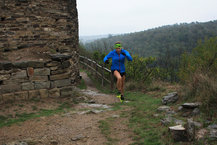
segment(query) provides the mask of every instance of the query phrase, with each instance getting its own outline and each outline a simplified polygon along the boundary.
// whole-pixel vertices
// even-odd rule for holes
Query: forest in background
[[[113,49],[114,43],[117,41],[122,41],[123,47],[131,53],[138,56],[147,57],[151,56],[154,57],[161,57],[165,55],[169,55],[176,56],[181,54],[186,51],[190,53],[192,49],[196,47],[198,41],[207,38],[213,37],[217,36],[217,20],[203,23],[193,22],[189,24],[185,23],[165,26],[160,27],[138,32],[113,36],[111,35],[107,38],[99,39],[89,43],[82,44],[87,50],[103,52],[107,52]]]
[[[101,64],[103,64],[103,58],[109,51],[113,50],[113,46],[116,41],[121,41],[124,49],[128,50],[133,55],[133,62],[126,62],[127,80],[135,85],[130,88],[136,88],[147,89],[153,81],[159,80],[174,83],[172,82],[177,82],[183,85],[183,97],[189,99],[203,102],[204,109],[209,112],[216,110],[217,102],[217,73],[217,20],[204,23],[195,23],[165,26],[145,31],[115,36],[111,36],[107,38],[100,39],[90,43],[80,44],[80,54],[89,57]],[[110,65],[106,65],[110,69],[111,61],[110,61]],[[210,114],[215,114],[215,111]]]
[[[139,32],[114,36],[111,35],[107,38],[99,39],[94,41],[90,43],[86,43],[84,44],[80,43],[81,49],[81,54],[87,53],[84,55],[91,57],[88,53],[100,53],[106,55],[109,51],[113,50],[114,44],[117,41],[121,41],[124,49],[128,50],[131,54],[140,57],[154,57],[155,60],[153,65],[158,66],[161,72],[162,72],[160,76],[162,80],[170,81],[171,82],[175,82],[179,81],[178,72],[182,54],[192,52],[193,48],[197,46],[200,41],[203,42],[207,39],[217,36],[217,20],[203,23],[193,22],[189,24],[185,23],[181,24],[170,25]]]

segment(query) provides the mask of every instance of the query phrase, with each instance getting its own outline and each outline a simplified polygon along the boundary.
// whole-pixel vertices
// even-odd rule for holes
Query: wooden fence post
[[[97,76],[98,68],[97,63],[95,63],[95,76],[98,80],[98,74]]]
[[[102,64],[102,86],[104,86],[104,68]]]
[[[110,74],[111,85],[111,89],[113,92],[114,86],[114,77],[112,73],[112,70]]]

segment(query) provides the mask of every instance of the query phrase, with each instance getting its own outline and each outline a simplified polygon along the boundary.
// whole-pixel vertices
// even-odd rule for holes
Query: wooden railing
[[[96,62],[95,61],[88,58],[80,55],[79,57],[80,59],[80,64],[84,65],[86,68],[94,73],[96,78],[99,79],[101,79],[101,85],[103,86],[105,85],[105,81],[110,84],[111,88],[112,91],[114,88],[114,78],[112,73],[111,70],[107,69],[104,64],[104,66],[102,65],[100,65]],[[110,75],[105,75],[105,73],[109,74]]]

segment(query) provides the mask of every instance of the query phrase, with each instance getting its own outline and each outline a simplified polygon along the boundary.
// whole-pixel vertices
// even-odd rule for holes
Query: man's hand
[[[127,55],[123,52],[120,53],[125,56]]]
[[[106,59],[105,64],[109,64],[109,60],[107,60]]]

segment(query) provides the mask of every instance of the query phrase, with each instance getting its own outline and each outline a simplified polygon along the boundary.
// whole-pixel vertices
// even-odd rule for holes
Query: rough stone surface
[[[193,141],[195,137],[195,125],[192,119],[188,119],[187,122],[186,127],[187,133],[188,141]]]
[[[211,129],[209,133],[209,137],[214,140],[217,140],[217,129]]]
[[[60,89],[61,97],[72,97],[73,95],[73,88],[71,87],[65,87]]]
[[[38,81],[40,82],[35,82],[35,89],[49,89],[50,87],[50,81],[46,81],[44,82]]]
[[[57,69],[52,71],[51,70],[51,75],[61,74],[64,73],[69,72],[69,69]]]
[[[0,93],[4,94],[5,93],[15,92],[21,90],[21,86],[17,84],[13,83],[15,84],[1,85],[0,88]]]
[[[168,93],[168,95],[163,97],[162,100],[162,104],[165,105],[170,103],[174,103],[178,100],[178,96],[177,92],[171,92],[173,93]]]
[[[157,111],[162,112],[166,112],[171,111],[171,108],[168,106],[162,106],[158,107]]]
[[[60,97],[60,89],[58,88],[54,88],[48,91],[49,93],[49,97],[55,98]]]
[[[50,80],[60,80],[65,79],[70,77],[70,73],[63,73],[65,74],[52,75],[50,76]]]
[[[27,70],[27,75],[30,77],[34,75],[34,68],[30,67],[28,67]]]
[[[189,109],[193,109],[199,107],[200,105],[200,103],[185,103],[181,106],[183,106],[183,108]]]
[[[51,67],[55,67],[60,65],[61,63],[57,61],[54,61],[47,63],[46,66]]]
[[[50,75],[50,69],[48,68],[43,68],[39,69],[34,69],[34,75],[39,76],[46,76]]]
[[[12,74],[11,78],[14,79],[27,79],[27,74],[26,70],[21,70],[17,72]]]
[[[4,9],[2,6],[0,1],[0,22],[1,20],[0,29],[0,52],[5,56],[0,58],[0,100],[14,100],[25,99],[53,97],[68,96],[74,92],[61,87],[71,86],[71,82],[77,82],[79,74],[79,67],[78,38],[78,18],[76,4],[76,0],[65,0],[60,2],[53,0],[4,0]],[[8,51],[12,51],[9,54]]]
[[[41,98],[40,97],[40,95],[38,90],[32,90],[30,91],[29,92],[29,99]]]
[[[22,90],[34,90],[34,83],[28,82],[26,83],[22,83],[21,88],[22,86]]]
[[[16,100],[24,100],[28,99],[28,92],[27,91],[23,91],[21,92],[16,92],[14,93],[15,99]]]
[[[10,75],[8,74],[4,75],[0,75],[0,80],[8,80],[10,77]]]
[[[57,61],[64,61],[70,59],[72,56],[68,54],[52,54],[50,55],[52,60]]]
[[[209,129],[217,129],[217,124],[212,124],[207,127]]]
[[[208,132],[208,130],[203,128],[203,129],[198,130],[195,137],[197,140],[204,139]]]
[[[34,76],[30,77],[30,80],[33,81],[48,81],[48,76]]]
[[[171,135],[175,142],[182,141],[188,141],[186,130],[182,125],[179,125],[175,126],[169,127],[169,131],[171,132]]]
[[[40,98],[47,98],[48,96],[48,90],[46,89],[41,89],[40,91],[39,89]]]
[[[9,94],[4,94],[2,95],[4,103],[5,102],[10,102],[15,100],[14,95],[14,93],[7,93]]]
[[[67,79],[62,79],[64,80],[59,80],[51,82],[51,87],[53,88],[58,87],[62,87],[71,85],[71,80]]]
[[[195,116],[200,114],[200,109],[199,108],[195,108],[192,112],[192,115]]]

